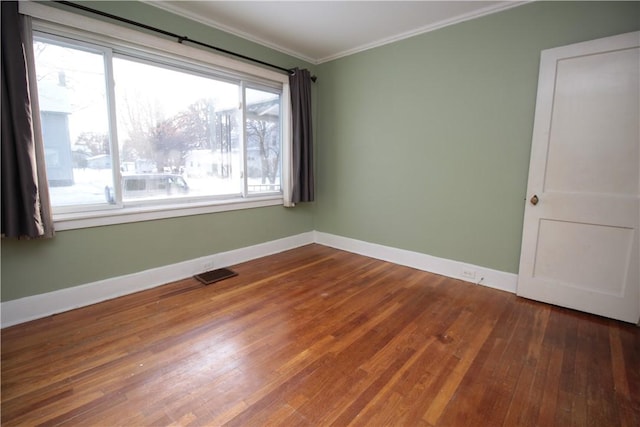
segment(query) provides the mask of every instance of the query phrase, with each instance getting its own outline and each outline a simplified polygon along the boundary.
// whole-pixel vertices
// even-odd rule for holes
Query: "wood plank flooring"
[[[517,298],[511,294],[317,245],[308,246],[234,266],[239,276],[208,286],[190,279],[2,330],[1,372],[2,376],[1,416],[2,426],[29,425],[135,426],[139,425],[318,426],[640,426],[640,327]]]

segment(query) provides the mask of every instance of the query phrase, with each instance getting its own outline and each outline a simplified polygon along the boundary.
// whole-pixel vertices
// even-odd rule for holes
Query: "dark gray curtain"
[[[311,76],[309,71],[296,68],[289,77],[292,106],[292,203],[315,201],[315,189],[313,163],[313,147],[311,101]]]
[[[18,12],[18,2],[1,1],[1,8],[1,141],[1,232],[3,237],[22,238],[50,237],[54,234],[48,204],[48,191],[45,180],[44,186],[38,185],[42,180],[38,170],[37,163],[38,142],[34,128],[25,49],[32,49],[30,35],[30,31],[26,31],[24,19]],[[41,196],[44,191],[47,203],[43,206]],[[44,187],[43,192],[38,187]]]

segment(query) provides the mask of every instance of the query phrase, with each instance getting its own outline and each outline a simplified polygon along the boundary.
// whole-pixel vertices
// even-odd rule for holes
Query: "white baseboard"
[[[331,234],[316,231],[314,239],[316,243],[374,258],[465,281],[509,292],[515,293],[517,284],[517,274],[500,271],[457,261],[435,257],[430,255],[367,242]],[[464,276],[465,271],[471,273],[474,277]]]
[[[211,255],[144,271],[94,282],[78,286],[4,302],[0,306],[2,328],[55,314],[148,289],[186,278],[213,268],[222,268],[298,247],[314,242],[314,231],[296,235],[247,247]]]
[[[513,274],[406,250],[381,245],[321,232],[313,231],[272,241],[152,269],[46,293],[0,303],[2,328],[55,314],[148,289],[186,278],[210,269],[226,267],[313,243],[319,244],[422,270],[514,293],[516,289],[517,275]],[[463,275],[463,270],[476,274],[474,279]]]

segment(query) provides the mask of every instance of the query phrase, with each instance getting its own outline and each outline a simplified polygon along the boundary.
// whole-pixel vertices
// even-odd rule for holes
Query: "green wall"
[[[300,206],[293,209],[277,207],[261,208],[202,215],[59,232],[54,239],[28,241],[2,240],[2,297],[5,301],[128,274],[273,240],[313,230],[311,206]]]
[[[518,271],[525,196],[537,84],[540,50],[640,29],[640,2],[535,2],[323,64],[319,67],[318,198],[315,215],[316,230],[514,273]]]
[[[277,206],[144,222],[58,232],[55,239],[32,241],[1,240],[1,299],[6,301],[97,281],[269,241],[313,230],[313,205],[300,205],[292,209]],[[85,2],[88,6],[177,33],[233,51],[285,67],[297,66],[314,70],[312,65],[228,34],[170,14],[151,6],[135,2]]]
[[[272,207],[60,232],[50,241],[1,241],[2,301],[6,301],[153,268],[313,230],[317,230],[509,272],[517,273],[540,50],[640,29],[640,2],[536,2],[316,66],[137,2],[89,2],[90,6],[286,67],[309,67],[319,78],[314,88],[317,165],[317,203],[290,209]]]

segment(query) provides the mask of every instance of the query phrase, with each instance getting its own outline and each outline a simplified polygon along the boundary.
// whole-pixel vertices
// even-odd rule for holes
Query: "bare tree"
[[[140,94],[132,94],[129,92],[125,92],[117,96],[118,102],[117,106],[118,116],[118,123],[123,132],[119,136],[123,140],[121,158],[122,161],[134,161],[140,159],[151,159],[153,156],[153,149],[150,139],[150,133],[158,121],[159,113],[158,108],[154,105],[145,97]]]
[[[176,119],[169,119],[159,122],[150,132],[150,141],[155,155],[154,156],[158,170],[162,170],[166,167],[174,168],[180,166],[182,161],[190,149],[188,142],[181,128],[178,127]]]
[[[94,132],[83,132],[78,137],[75,143],[76,147],[88,155],[93,156],[110,153],[109,138],[107,134]]]
[[[179,128],[185,139],[189,149],[197,149],[214,148],[211,146],[212,140],[212,132],[211,125],[213,112],[215,108],[212,103],[204,99],[202,99],[188,106],[186,110],[177,114],[174,119],[175,126]]]
[[[277,138],[279,130],[278,122],[275,121],[248,117],[246,124],[246,128],[248,139],[248,149],[258,146],[260,157],[262,184],[268,179],[270,184],[274,184],[279,170],[280,158],[280,145]]]

